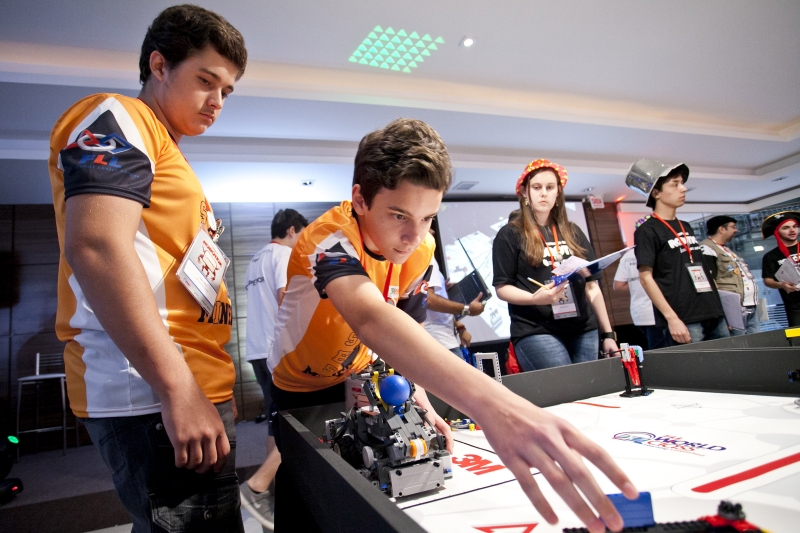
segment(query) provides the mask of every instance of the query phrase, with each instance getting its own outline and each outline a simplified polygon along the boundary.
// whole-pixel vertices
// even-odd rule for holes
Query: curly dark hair
[[[405,180],[423,187],[444,192],[449,188],[452,180],[452,166],[445,145],[435,130],[420,120],[402,118],[394,121],[383,128],[368,134],[361,141],[355,159],[353,183],[361,186],[361,192],[369,208],[376,194],[383,188],[394,190]]]
[[[169,68],[174,68],[188,57],[210,45],[221,55],[233,63],[237,68],[237,81],[244,73],[247,61],[247,52],[243,37],[240,32],[221,16],[201,7],[189,4],[168,7],[158,15],[149,28],[142,44],[139,63],[140,73],[140,81],[143,86],[151,75],[150,58],[153,51],[158,51],[163,55]]]
[[[275,214],[271,224],[271,237],[273,239],[286,237],[289,229],[293,227],[297,233],[309,225],[308,220],[302,215],[294,209],[282,209]]]

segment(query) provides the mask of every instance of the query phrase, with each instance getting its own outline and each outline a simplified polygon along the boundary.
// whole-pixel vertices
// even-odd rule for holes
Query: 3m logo
[[[494,464],[489,460],[473,454],[468,454],[461,458],[453,457],[451,463],[477,475],[482,475],[488,473],[505,469],[504,465],[498,465]]]

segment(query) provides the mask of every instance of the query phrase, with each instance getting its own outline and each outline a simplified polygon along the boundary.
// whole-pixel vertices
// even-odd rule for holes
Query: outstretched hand
[[[606,526],[613,531],[620,531],[623,526],[623,521],[613,504],[605,495],[583,462],[584,457],[601,470],[621,491],[628,499],[636,499],[638,492],[629,479],[608,454],[598,445],[587,438],[568,422],[534,405],[515,395],[509,395],[512,399],[504,404],[504,411],[479,422],[493,448],[505,465],[516,477],[526,495],[548,523],[555,524],[558,518],[531,473],[530,468],[537,469],[592,533],[604,533]],[[599,512],[599,518],[591,508]]]

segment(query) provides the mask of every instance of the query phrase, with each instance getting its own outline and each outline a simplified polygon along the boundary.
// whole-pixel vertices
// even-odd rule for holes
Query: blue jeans
[[[241,514],[238,481],[235,469],[235,449],[236,445],[232,401],[216,405],[224,424],[231,447],[231,452],[224,468],[218,474],[212,471],[202,474],[183,468],[176,468],[174,464],[174,449],[169,440],[160,413],[139,416],[83,419],[84,424],[104,461],[111,471],[116,490],[122,502],[131,514],[133,523],[132,533],[244,532]]]
[[[746,334],[757,333],[760,331],[760,322],[758,318],[757,308],[755,307],[744,308],[750,312],[744,315],[744,324],[745,330],[734,328],[730,330],[730,336],[741,336]]]
[[[725,317],[716,318],[694,323],[686,324],[688,330],[691,338],[691,343],[730,337]],[[647,330],[649,349],[654,349],[673,346],[677,344],[672,337],[668,327],[659,327],[655,326]]]
[[[599,351],[599,338],[597,330],[587,332],[566,337],[555,336],[548,334],[540,334],[527,336],[514,343],[514,349],[520,368],[524,372],[549,368],[575,363],[597,360]]]

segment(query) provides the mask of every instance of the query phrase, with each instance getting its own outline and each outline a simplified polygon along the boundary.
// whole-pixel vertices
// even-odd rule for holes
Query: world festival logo
[[[726,447],[691,441],[679,436],[664,435],[662,436],[647,432],[639,432],[634,431],[617,433],[613,437],[614,440],[625,441],[653,448],[664,450],[701,456],[707,455],[699,452],[708,451],[712,451],[716,452],[726,450]]]

